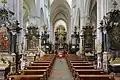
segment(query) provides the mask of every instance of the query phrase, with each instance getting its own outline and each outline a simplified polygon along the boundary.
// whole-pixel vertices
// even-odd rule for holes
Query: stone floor
[[[115,75],[115,80],[120,80],[120,73],[118,73],[113,75]]]
[[[115,77],[115,80],[120,80],[120,77]]]
[[[50,76],[48,80],[73,80],[73,78],[71,72],[69,70],[66,60],[63,58],[59,59],[61,58],[57,58],[55,61],[55,63],[53,67],[53,69]],[[115,76],[115,80],[120,80],[120,74],[114,74]]]
[[[73,78],[71,72],[69,70],[66,60],[63,58],[59,59],[58,57],[55,61],[55,63],[53,67],[53,69],[50,76],[48,80],[73,80]]]

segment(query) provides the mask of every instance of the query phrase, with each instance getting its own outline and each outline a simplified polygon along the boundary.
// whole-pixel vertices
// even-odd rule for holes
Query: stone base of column
[[[102,68],[102,54],[101,53],[97,53],[97,68],[100,69]]]
[[[108,53],[110,52],[103,52],[103,68],[105,72],[108,72]]]

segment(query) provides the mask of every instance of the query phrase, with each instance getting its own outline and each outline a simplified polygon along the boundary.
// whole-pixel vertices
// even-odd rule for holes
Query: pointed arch
[[[66,32],[67,32],[67,25],[65,21],[61,19],[59,21],[58,19],[54,25],[55,26],[54,31],[54,33],[59,26],[63,26],[64,27]],[[62,23],[62,24],[61,25],[61,23]]]
[[[40,16],[41,20],[40,18],[41,22],[40,20],[41,26],[44,26],[45,24],[44,15],[43,8],[41,8],[40,11]]]
[[[77,28],[80,28],[80,8],[78,8],[76,18],[76,23],[75,21]]]
[[[23,0],[23,8],[24,12],[23,19],[24,21],[22,22],[26,22],[28,19],[29,14],[30,16],[30,9],[25,0]]]

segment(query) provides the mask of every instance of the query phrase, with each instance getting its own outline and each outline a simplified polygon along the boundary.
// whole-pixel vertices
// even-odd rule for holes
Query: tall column
[[[96,41],[96,52],[99,53],[103,50],[101,50],[102,48],[101,49],[102,45],[102,36],[101,38],[102,35],[100,29],[99,31],[99,27],[102,25],[99,24],[102,18],[101,17],[101,12],[104,12],[100,9],[102,8],[103,10],[103,7],[101,1],[103,0],[96,0],[98,1],[96,2],[100,4],[97,4],[97,32]]]
[[[105,72],[108,72],[108,52],[104,52],[103,55],[103,68]]]
[[[20,7],[20,0],[14,0],[14,6],[15,4],[14,8],[15,7],[14,11],[15,9],[14,13],[15,11],[15,16],[18,21],[20,22],[19,18],[20,16],[19,17]]]
[[[19,41],[20,39],[20,45],[21,49],[22,50],[18,51],[24,53],[22,47],[23,49],[24,38],[24,34],[25,36],[23,29],[23,15],[24,17],[23,10],[23,0],[20,0],[19,4],[20,12],[19,10],[19,15],[20,27],[22,28],[21,33],[19,39],[20,37]]]
[[[102,60],[101,56],[102,58],[101,53],[98,53],[97,56],[97,68],[100,69],[102,68],[102,62],[100,61]]]
[[[35,18],[36,16],[35,20],[36,18],[36,23],[38,28],[39,34],[41,33],[40,28],[41,30],[40,26],[41,28],[40,23],[40,0],[36,0],[35,2],[36,6],[35,4],[36,8],[37,12],[36,10],[36,15]],[[39,38],[39,48],[41,48],[41,38]]]
[[[100,26],[101,19],[102,20],[104,15],[108,12],[108,5],[107,0],[96,0],[98,1],[96,2],[100,4],[97,4],[97,33],[96,42],[96,49],[97,53],[100,53],[102,50],[102,34],[100,28],[101,24]]]
[[[84,21],[86,17],[84,4],[84,0],[80,0],[79,4],[80,2],[80,32],[79,32],[81,36],[82,34],[82,28],[85,24],[85,21]],[[84,52],[81,50],[83,50],[82,47],[82,43],[83,41],[81,37],[80,38],[80,53]]]
[[[97,4],[97,32],[96,33],[97,33],[97,37],[96,37],[96,45],[95,46],[96,46],[96,51],[97,53],[101,53],[102,52],[102,33],[100,27],[101,26],[100,23],[103,18],[103,16],[105,16],[108,11],[108,0],[97,0],[97,2],[98,4]],[[101,65],[102,65],[101,63],[102,63],[102,62],[100,62],[100,59],[99,58],[100,58],[99,54],[98,54],[98,57],[97,57],[98,59],[97,59],[97,66],[99,68],[102,67]],[[103,64],[106,63],[106,54],[105,55],[103,54]],[[104,67],[104,64],[103,67]],[[105,60],[104,59],[105,59]],[[101,64],[101,65],[100,64]]]
[[[72,28],[72,24],[69,22],[73,22],[71,20],[71,16],[70,19],[67,24],[68,24],[67,27],[67,42],[68,44],[71,40]]]

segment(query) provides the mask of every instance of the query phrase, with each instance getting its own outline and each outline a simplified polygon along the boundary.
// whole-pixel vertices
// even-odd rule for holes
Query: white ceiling
[[[59,20],[63,20],[66,24],[67,26],[68,24],[70,22],[68,22],[70,19],[70,9],[71,11],[70,6],[66,0],[54,0],[54,2],[52,2],[51,7],[51,21],[53,25]],[[62,24],[61,22],[58,24]],[[56,27],[55,25],[54,28]],[[64,25],[63,25],[63,26],[64,26]],[[65,27],[66,27],[66,26],[65,26]]]

